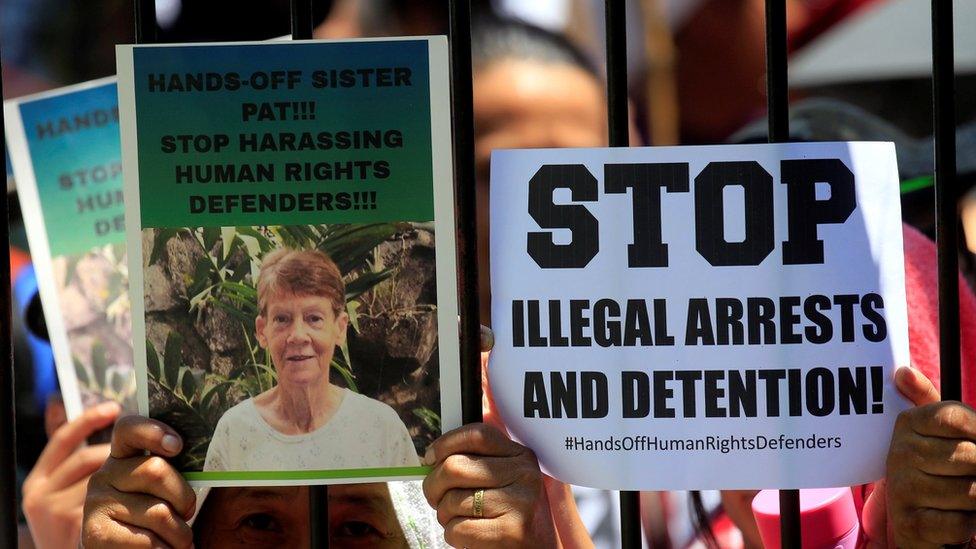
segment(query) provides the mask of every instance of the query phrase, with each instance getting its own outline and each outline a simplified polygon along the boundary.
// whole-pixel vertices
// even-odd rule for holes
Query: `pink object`
[[[802,549],[854,549],[858,540],[859,523],[851,489],[845,488],[811,489],[800,490]],[[780,549],[779,491],[775,490],[762,490],[753,500],[752,507],[764,545],[766,549]]]

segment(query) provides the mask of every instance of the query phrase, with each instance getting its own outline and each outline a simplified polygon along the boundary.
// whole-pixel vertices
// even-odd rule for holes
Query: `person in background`
[[[675,75],[678,94],[681,144],[708,144],[721,143],[742,126],[763,114],[766,106],[765,77],[765,4],[763,0],[661,0],[662,7],[667,15],[673,37],[676,58]],[[880,0],[786,0],[788,44],[791,52],[801,47],[843,18]]]
[[[522,148],[598,147],[607,145],[608,136],[604,86],[598,72],[581,51],[561,36],[515,20],[501,18],[485,12],[475,19],[472,30],[475,161],[478,210],[477,214],[481,319],[486,326],[490,321],[489,214],[489,173],[491,152],[496,149]]]

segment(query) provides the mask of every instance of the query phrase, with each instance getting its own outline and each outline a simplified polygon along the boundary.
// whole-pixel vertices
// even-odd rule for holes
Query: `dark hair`
[[[711,526],[711,518],[704,505],[700,491],[691,491],[689,494],[689,502],[692,526],[695,533],[709,549],[717,549],[719,545]]]
[[[472,19],[472,51],[473,63],[476,70],[498,61],[508,59],[527,60],[556,65],[561,64],[580,68],[599,81],[603,81],[601,73],[583,51],[563,36],[513,18],[503,17],[486,10],[480,10]]]

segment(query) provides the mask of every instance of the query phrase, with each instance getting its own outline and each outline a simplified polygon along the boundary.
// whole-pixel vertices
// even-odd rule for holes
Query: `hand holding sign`
[[[901,413],[896,422],[888,456],[885,484],[874,492],[864,506],[865,529],[875,542],[886,539],[888,532],[882,527],[885,495],[887,502],[887,519],[897,547],[940,547],[944,545],[969,542],[976,533],[976,485],[973,481],[976,469],[976,411],[960,402],[940,402],[940,396],[933,384],[918,370],[903,367],[896,372],[896,385],[917,407]]]
[[[480,423],[466,425],[442,436],[429,447],[425,463],[435,466],[424,482],[424,492],[431,506],[437,509],[438,521],[445,527],[445,539],[453,547],[477,547],[487,543],[523,547],[555,547],[556,534],[550,516],[548,501],[544,494],[543,479],[535,455],[531,450],[510,440],[495,427]]]
[[[196,498],[194,492],[176,470],[163,458],[175,456],[182,447],[182,441],[172,429],[158,421],[133,415],[123,418],[117,422],[114,430],[110,457],[90,480],[85,505],[85,516],[81,534],[83,547],[142,546],[190,547],[193,541],[193,534],[186,522],[196,510]]]

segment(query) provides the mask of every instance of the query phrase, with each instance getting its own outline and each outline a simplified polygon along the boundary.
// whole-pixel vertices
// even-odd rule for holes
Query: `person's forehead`
[[[231,487],[229,488],[215,488],[213,491],[222,493],[229,497],[246,497],[254,499],[287,499],[299,497],[304,488],[300,487]],[[362,484],[342,484],[331,486],[329,490],[330,499],[334,498],[390,499],[389,491],[385,483],[364,483]]]
[[[272,502],[279,502],[290,503],[301,498],[301,488],[297,487],[231,487],[229,488],[216,488],[209,497],[217,496],[218,500],[228,502],[263,501]]]
[[[553,64],[530,60],[510,59],[502,59],[486,66],[474,75],[475,113],[488,112],[499,105],[509,103],[528,102],[533,110],[552,108],[552,100],[560,100],[577,106],[581,104],[592,105],[596,108],[602,108],[602,84],[594,77],[582,68],[562,63]]]
[[[332,304],[332,300],[328,297],[324,295],[310,294],[296,294],[291,292],[279,291],[269,293],[266,297],[266,302],[268,309],[285,308],[296,308],[326,307],[331,308]]]
[[[364,504],[376,507],[387,507],[392,506],[392,502],[388,488],[385,483],[372,483],[368,484],[350,484],[330,486],[329,495],[330,502],[357,504]]]
[[[571,147],[600,146],[605,141],[606,117],[601,87],[592,76],[581,69],[567,65],[550,65],[526,61],[502,61],[485,69],[475,80],[475,117],[478,151],[482,157],[493,148]]]

